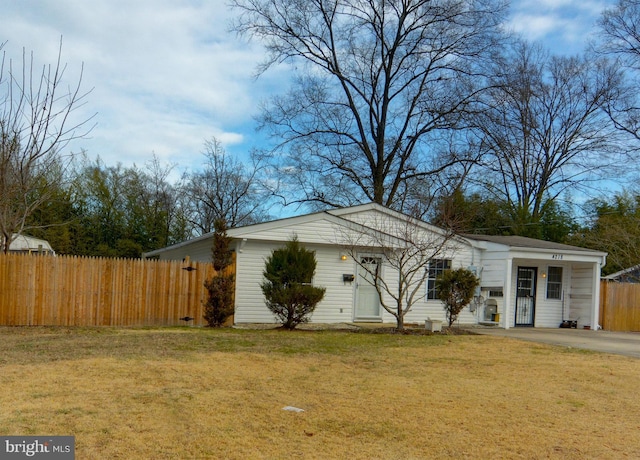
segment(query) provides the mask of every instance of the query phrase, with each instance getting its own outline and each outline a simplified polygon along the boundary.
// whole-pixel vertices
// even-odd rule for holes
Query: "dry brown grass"
[[[126,329],[0,328],[0,432],[4,435],[76,435],[77,459],[296,458],[388,458],[640,458],[640,406],[637,402],[640,360],[483,336],[406,336],[336,332],[245,331],[196,329]],[[305,409],[299,414],[282,410],[286,405]]]

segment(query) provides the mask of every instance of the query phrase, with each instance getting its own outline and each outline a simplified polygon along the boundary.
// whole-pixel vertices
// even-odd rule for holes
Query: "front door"
[[[516,300],[515,315],[515,326],[534,326],[535,304],[536,280],[537,269],[529,267],[518,267]]]
[[[375,274],[380,273],[381,265],[381,259],[377,257],[367,256],[361,256],[358,268],[358,274],[356,286],[356,300],[355,319],[361,321],[381,321],[381,316],[380,301],[377,290],[373,284]]]

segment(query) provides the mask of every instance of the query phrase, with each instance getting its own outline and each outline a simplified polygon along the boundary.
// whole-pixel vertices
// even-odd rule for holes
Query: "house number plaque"
[[[553,254],[552,257],[552,259],[557,260],[561,260],[563,259],[563,255],[561,254]]]

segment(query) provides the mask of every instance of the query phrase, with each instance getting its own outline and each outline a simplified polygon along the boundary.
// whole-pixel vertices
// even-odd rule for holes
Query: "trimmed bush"
[[[464,268],[460,268],[455,270],[445,270],[442,274],[436,281],[436,289],[439,299],[443,302],[449,326],[453,324],[464,307],[469,304],[473,297],[476,289],[479,284],[478,278],[470,271]]]
[[[282,248],[274,250],[266,262],[263,274],[265,279],[261,286],[268,307],[285,329],[293,330],[298,324],[308,322],[309,317],[325,294],[325,288],[311,286],[316,267],[315,253],[304,248],[295,237]]]

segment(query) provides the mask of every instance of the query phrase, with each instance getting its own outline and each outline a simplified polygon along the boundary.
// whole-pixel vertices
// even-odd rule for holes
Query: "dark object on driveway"
[[[562,328],[572,328],[577,329],[577,320],[573,321],[569,320],[564,320],[560,325],[559,327]]]

